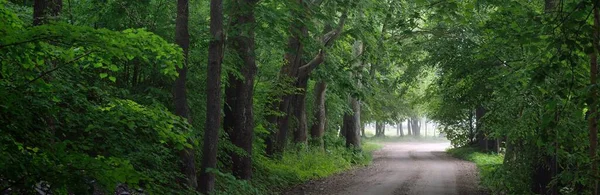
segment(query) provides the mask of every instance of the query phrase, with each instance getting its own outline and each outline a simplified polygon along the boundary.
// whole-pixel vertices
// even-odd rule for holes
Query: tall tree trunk
[[[481,149],[485,149],[487,152],[487,144],[488,146],[487,140],[485,134],[484,125],[482,119],[482,118],[486,113],[485,109],[481,106],[478,106],[476,109],[476,115],[475,113],[476,120],[475,118],[476,130],[476,138],[478,145]]]
[[[254,8],[257,0],[236,0],[231,13],[232,18],[231,23],[232,32],[231,41],[231,47],[234,49],[237,57],[243,61],[239,64],[239,71],[244,78],[237,77],[234,73],[228,73],[229,85],[225,90],[226,104],[224,107],[224,129],[228,134],[231,141],[234,145],[244,150],[247,154],[240,154],[237,152],[230,152],[233,169],[233,175],[241,179],[250,179],[252,175],[252,146],[254,134],[253,97],[254,78],[257,70],[255,55],[255,35],[254,28],[256,24],[254,13]]]
[[[318,146],[323,147],[323,140],[322,138],[324,134],[325,129],[326,111],[325,102],[325,98],[327,87],[327,83],[321,80],[316,84],[314,89],[315,95],[315,99],[316,105],[314,117],[315,117],[315,121],[311,129],[311,138],[316,142]]]
[[[360,149],[361,147],[360,130],[360,102],[355,98],[351,98],[350,100],[353,113],[351,120],[352,122],[351,121],[352,126],[346,130],[348,130],[346,137],[346,147],[352,147],[356,149]]]
[[[305,11],[307,8],[304,0],[297,0],[292,2],[302,9],[293,9],[292,14],[294,19],[291,24],[290,29],[291,34],[288,40],[287,52],[284,57],[286,62],[280,71],[280,82],[290,78],[293,80],[293,87],[300,89],[301,94],[285,95],[282,97],[274,97],[281,100],[276,110],[285,114],[282,116],[272,116],[268,117],[268,121],[272,124],[277,124],[277,129],[274,136],[269,137],[274,140],[267,140],[267,152],[270,156],[275,153],[280,154],[284,149],[287,142],[287,135],[290,128],[290,117],[293,116],[297,122],[292,124],[292,130],[294,133],[294,142],[306,142],[307,127],[306,120],[305,101],[306,93],[305,95],[307,81],[310,74],[314,69],[324,61],[325,51],[321,50],[318,53],[311,61],[306,64],[302,63],[302,55],[304,47],[301,40],[308,36],[308,30],[304,23],[306,20]],[[342,30],[348,15],[345,12],[340,19],[337,28],[323,35],[320,41],[323,46],[327,48],[331,46]]]
[[[298,68],[301,66],[303,49],[304,45],[300,40],[308,34],[307,29],[303,23],[304,14],[302,13],[304,9],[304,4],[303,0],[296,0],[294,6],[301,7],[300,9],[293,9],[291,13],[294,19],[290,26],[290,30],[291,34],[288,38],[287,49],[284,58],[285,63],[280,70],[280,82],[284,82],[286,80],[291,79],[293,80],[292,87],[295,87],[297,80]],[[277,129],[275,132],[275,138],[271,153],[281,154],[286,146],[289,127],[289,120],[292,113],[290,110],[290,106],[293,100],[294,94],[289,94],[281,97],[274,97],[281,99],[276,110],[284,114],[283,116],[273,117],[269,117],[270,121],[269,122],[276,125]]]
[[[382,129],[381,131],[382,126],[380,121],[376,121],[375,126],[375,137],[380,137],[381,135],[381,133]]]
[[[217,150],[218,134],[220,125],[221,109],[221,68],[223,52],[224,35],[223,28],[223,17],[222,0],[211,0],[210,9],[210,29],[211,39],[209,45],[208,67],[207,76],[207,117],[204,138],[202,163],[199,187],[200,192],[206,194],[213,192],[214,188],[215,177],[214,173],[208,172],[208,169],[216,169],[217,159]]]
[[[178,0],[177,5],[177,12],[175,34],[175,42],[183,49],[184,62],[181,68],[176,68],[179,76],[175,81],[173,85],[173,101],[175,108],[175,113],[176,115],[186,119],[191,125],[192,121],[189,111],[189,107],[186,94],[187,90],[186,83],[186,78],[189,59],[189,50],[190,40],[188,24],[189,22],[189,4],[188,0]],[[184,182],[190,188],[196,189],[198,184],[196,172],[195,149],[187,148],[180,151],[180,157],[182,162],[181,169],[182,172],[185,177]],[[192,142],[194,140],[188,140],[188,142]]]
[[[308,76],[304,76],[302,77],[298,77],[298,81],[297,88],[302,89],[299,93],[294,95],[292,99],[292,103],[290,106],[290,111],[293,115],[292,132],[293,130],[293,138],[294,143],[307,143],[307,130],[306,103],[306,92],[308,80]]]
[[[559,0],[545,0],[544,8],[546,13],[550,13],[556,10],[557,5],[558,7]]]
[[[425,137],[427,137],[427,120],[425,116],[423,119],[423,123],[422,123],[424,127],[425,133]]]
[[[35,0],[34,2],[33,17],[33,25],[35,26],[45,24],[49,22],[57,19],[61,13],[62,9],[62,4],[63,4],[62,0]]]
[[[349,120],[350,115],[348,114],[344,114],[343,118],[342,119],[342,126],[340,128],[339,136],[345,138],[346,138],[346,136],[348,124],[347,124]]]
[[[361,122],[361,137],[366,138],[365,129],[365,123],[363,122]]]
[[[474,118],[473,113],[473,111],[470,110],[469,113],[469,139],[471,144],[473,144],[476,136],[474,127],[473,116]]]
[[[407,124],[408,136],[412,136],[413,135],[412,130],[412,121],[409,117],[407,120]]]
[[[352,110],[352,116],[348,119],[350,120],[348,126],[346,136],[346,146],[351,147],[360,148],[361,144],[360,143],[360,103],[358,99],[348,94],[348,101]],[[361,40],[356,40],[354,44],[352,49],[352,53],[354,58],[358,58],[362,54],[363,50],[363,44]],[[351,78],[353,78],[360,87],[360,75],[353,75],[351,72]],[[362,67],[362,63],[360,60],[356,60],[352,67]]]
[[[52,21],[57,20],[62,11],[62,0],[34,0],[33,21],[33,25],[36,26],[46,24]],[[52,135],[56,135],[57,120],[54,115],[49,114],[43,117],[46,122],[46,124]],[[49,82],[53,80],[53,75],[55,74],[50,73],[44,78],[45,82]],[[52,69],[57,69],[56,64],[54,61],[50,61]],[[50,140],[50,144],[54,145],[55,141],[54,137]]]
[[[485,150],[485,151],[498,152],[499,147],[498,146],[498,139],[491,139],[486,135],[486,131],[484,121],[483,123],[482,117],[484,117],[487,112],[487,111],[483,106],[479,106],[476,110],[476,131],[477,137],[476,135],[479,145],[479,147]]]
[[[413,136],[420,136],[420,131],[419,118],[415,117],[412,117],[411,120],[412,126],[411,128],[413,132]]]
[[[399,121],[396,125],[397,134],[396,132],[397,135],[395,136],[400,136],[401,127],[401,123]]]
[[[598,9],[600,5],[598,1],[594,1],[594,6],[593,10],[594,16],[593,45],[593,51],[590,55],[590,82],[593,87],[591,88],[590,93],[590,114],[588,118],[589,136],[590,147],[589,150],[589,156],[592,161],[592,174],[595,178],[598,176],[597,159],[597,148],[598,142],[597,138],[598,130],[598,112],[597,108],[598,104],[597,86],[598,64],[598,50],[600,49],[598,41],[599,41],[600,15]],[[592,189],[592,194],[598,194],[598,181],[594,179],[591,187]]]
[[[404,137],[402,136],[404,136],[403,127],[403,121],[401,121],[399,122],[399,126],[400,136]]]

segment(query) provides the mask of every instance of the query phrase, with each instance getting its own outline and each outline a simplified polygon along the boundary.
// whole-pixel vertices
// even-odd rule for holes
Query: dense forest
[[[373,146],[364,140],[387,136],[385,126],[397,126],[396,136],[426,136],[428,121],[436,122],[438,130],[456,147],[470,147],[502,157],[503,162],[483,184],[494,194],[598,194],[598,52],[600,48],[600,1],[594,0],[209,0],[0,0],[0,194],[108,194],[125,191],[137,194],[274,194],[290,186],[370,163]],[[375,135],[364,130],[367,124],[375,124]]]

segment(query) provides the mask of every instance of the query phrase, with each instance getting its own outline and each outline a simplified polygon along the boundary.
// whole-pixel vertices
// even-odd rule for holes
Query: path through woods
[[[371,194],[384,195],[388,194],[399,195],[426,195],[430,194],[441,195],[476,194],[484,194],[478,187],[477,168],[473,163],[456,159],[445,153],[445,149],[449,147],[449,143],[429,143],[407,142],[392,142],[384,144],[384,148],[374,153],[374,161],[372,165],[362,168],[356,169],[330,177],[319,180],[311,181],[305,184],[298,186],[282,194],[354,194],[359,195]]]

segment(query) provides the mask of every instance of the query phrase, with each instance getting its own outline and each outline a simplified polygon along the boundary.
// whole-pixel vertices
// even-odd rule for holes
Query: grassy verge
[[[293,149],[287,152],[279,159],[273,159],[260,155],[255,156],[254,164],[254,173],[253,178],[249,182],[238,180],[229,174],[217,174],[217,184],[218,194],[276,194],[292,186],[300,184],[310,180],[318,179],[342,172],[357,166],[364,166],[372,163],[372,152],[381,148],[382,145],[370,142],[363,142],[362,152],[353,151],[342,146],[340,146],[323,150],[311,147],[298,149]]]
[[[498,183],[497,177],[493,177],[499,170],[502,165],[504,157],[503,155],[495,154],[490,154],[482,152],[476,148],[470,147],[463,147],[450,149],[446,152],[455,157],[473,162],[476,164],[479,170],[481,182],[481,186],[486,189],[492,191],[496,191],[494,186]]]

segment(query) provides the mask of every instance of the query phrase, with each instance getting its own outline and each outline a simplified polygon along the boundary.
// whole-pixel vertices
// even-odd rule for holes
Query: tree
[[[361,148],[360,137],[360,127],[361,129],[360,114],[361,111],[360,106],[360,101],[355,97],[350,94],[349,93],[347,98],[351,109],[352,109],[352,113],[346,113],[344,116],[344,122],[342,128],[345,132],[346,143],[346,147]],[[363,44],[361,40],[356,40],[353,45],[352,52],[354,58],[358,58],[364,52]],[[353,66],[356,67],[361,67],[363,66],[360,60],[357,60]],[[361,81],[358,79],[359,75],[355,75],[351,73],[350,77],[355,77],[358,84]]]
[[[222,0],[211,0],[210,9],[210,29],[211,39],[209,45],[208,67],[207,76],[207,115],[203,146],[203,155],[200,179],[198,187],[200,192],[207,194],[214,191],[215,175],[212,169],[216,169],[217,161],[217,150],[218,134],[220,126],[221,110],[221,66],[222,62],[224,38],[223,25],[223,19]]]
[[[380,121],[376,121],[376,132],[375,137],[385,137],[385,122]]]
[[[403,127],[402,121],[401,121],[397,123],[397,136],[404,136]]]
[[[302,58],[305,46],[302,41],[308,36],[308,30],[306,26],[307,16],[305,11],[311,8],[307,6],[318,6],[317,2],[305,2],[302,0],[291,1],[291,6],[298,9],[292,9],[291,13],[293,20],[290,25],[290,34],[286,51],[284,58],[285,63],[281,68],[278,82],[290,81],[291,86],[299,91],[296,93],[273,98],[281,100],[271,106],[276,110],[283,114],[283,116],[273,116],[269,117],[269,122],[277,127],[270,139],[275,139],[266,142],[269,144],[267,154],[281,153],[285,147],[288,131],[291,126],[293,134],[293,139],[295,143],[303,143],[307,141],[307,124],[305,102],[307,85],[310,73],[325,60],[325,50],[319,50],[314,58],[305,64]],[[323,34],[320,38],[319,43],[326,48],[330,47],[335,41],[342,31],[347,17],[347,12],[344,12],[340,17],[337,27]],[[290,119],[294,122],[290,124]]]
[[[412,131],[412,135],[415,136],[420,136],[420,130],[421,126],[420,121],[418,117],[412,117],[410,121],[411,128],[410,128]]]
[[[63,4],[62,0],[35,0],[34,3],[33,21],[33,25],[40,25],[45,24],[53,20],[57,20],[62,10],[62,4]]]
[[[316,120],[311,128],[311,138],[316,141],[318,146],[323,147],[323,142],[322,138],[325,132],[326,114],[326,107],[325,103],[326,101],[326,97],[327,83],[324,81],[319,81],[315,86],[314,92],[315,97],[315,101],[316,107],[314,116]]]
[[[593,86],[590,91],[590,101],[589,105],[590,109],[588,118],[589,140],[590,144],[589,153],[589,157],[592,161],[592,174],[597,177],[598,173],[597,161],[598,129],[598,99],[597,88],[598,62],[598,50],[600,50],[600,46],[598,42],[600,34],[600,15],[598,9],[599,3],[596,1],[594,1],[593,6],[593,12],[594,18],[592,40],[592,51],[594,51],[590,54],[590,84]],[[594,180],[591,185],[591,190],[592,194],[598,194],[598,181]]]
[[[190,123],[192,119],[189,113],[189,106],[187,102],[187,89],[186,85],[189,49],[190,42],[188,25],[189,21],[188,19],[189,15],[188,0],[178,0],[177,5],[177,14],[175,32],[175,40],[178,46],[182,48],[183,52],[183,64],[181,67],[177,67],[178,76],[173,86],[173,102],[175,106],[175,114],[185,119]],[[195,151],[191,148],[186,148],[180,152],[180,157],[182,161],[181,169],[183,174],[185,175],[184,183],[189,187],[194,189],[197,188],[196,163],[195,162]],[[189,142],[193,142],[193,140],[188,140]]]
[[[235,152],[230,153],[233,165],[233,174],[237,177],[243,179],[250,179],[252,174],[252,148],[254,132],[253,95],[254,79],[257,69],[256,62],[254,34],[254,30],[256,23],[254,15],[254,7],[258,0],[236,0],[231,14],[232,18],[231,25],[231,47],[235,50],[236,58],[242,59],[238,65],[241,74],[241,78],[232,73],[228,73],[229,83],[225,90],[224,123],[224,128],[233,144],[242,149],[246,153],[242,154]]]
[[[408,129],[407,135],[409,136],[413,135],[412,130],[412,125],[411,118],[408,118],[407,121],[407,131]]]

